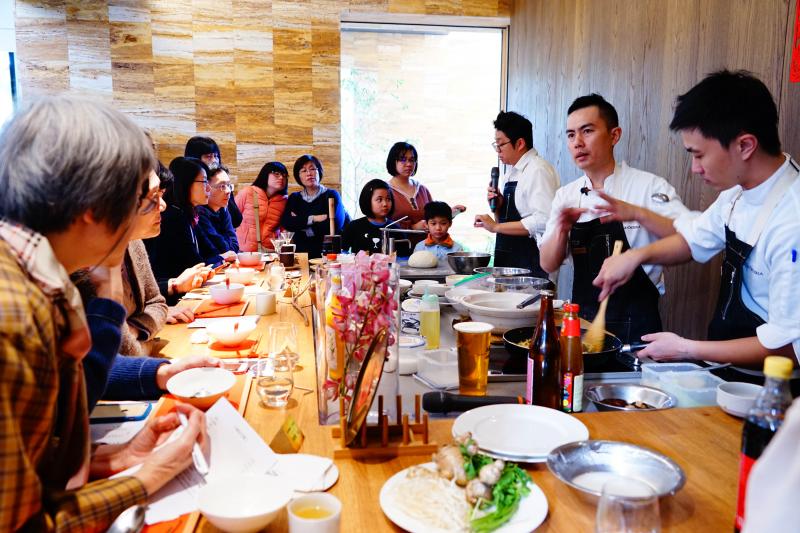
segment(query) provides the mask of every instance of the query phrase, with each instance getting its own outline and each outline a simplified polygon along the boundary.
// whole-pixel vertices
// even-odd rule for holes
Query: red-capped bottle
[[[744,525],[745,500],[749,473],[754,463],[761,455],[783,422],[786,412],[792,401],[788,383],[793,367],[793,361],[789,358],[777,356],[767,356],[764,363],[765,384],[747,415],[743,428],[736,516],[734,529],[738,533]]]
[[[562,322],[561,337],[561,368],[560,377],[561,391],[561,409],[568,413],[582,411],[584,369],[581,337],[580,320],[578,316],[579,304],[565,304],[564,308],[566,313]]]

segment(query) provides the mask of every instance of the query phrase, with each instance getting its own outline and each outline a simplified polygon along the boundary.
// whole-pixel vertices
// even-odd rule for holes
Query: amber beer
[[[555,325],[553,305],[553,291],[547,290],[542,290],[539,316],[532,343],[529,351],[526,394],[527,403],[556,409],[560,407],[561,388],[560,383],[560,347],[558,334]]]
[[[459,393],[463,395],[486,396],[488,374],[490,341],[493,325],[481,322],[461,322],[453,326],[456,331],[457,341],[459,382]]]
[[[583,365],[583,351],[581,339],[580,321],[578,314],[580,308],[579,304],[568,304],[564,305],[565,314],[562,325],[561,336],[561,409],[566,412],[580,412],[582,408],[584,366]]]

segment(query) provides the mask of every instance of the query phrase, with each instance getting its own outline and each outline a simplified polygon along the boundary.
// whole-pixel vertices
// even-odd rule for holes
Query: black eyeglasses
[[[507,141],[505,142],[500,143],[494,142],[492,143],[492,147],[497,151],[499,152],[502,147],[506,145],[511,143],[511,141]]]
[[[139,215],[145,215],[150,213],[160,205],[160,202],[164,194],[164,190],[160,188],[160,190],[153,194],[144,198],[141,198],[139,201],[137,213]]]

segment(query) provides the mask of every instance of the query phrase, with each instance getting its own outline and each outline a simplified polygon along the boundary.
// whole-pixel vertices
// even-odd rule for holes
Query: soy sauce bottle
[[[736,517],[734,530],[738,533],[744,525],[745,500],[749,473],[754,463],[761,455],[783,422],[786,412],[792,401],[789,386],[789,381],[793,367],[793,362],[789,358],[777,356],[767,356],[764,363],[765,384],[747,415],[743,429]]]
[[[558,333],[555,326],[555,320],[552,300],[554,295],[553,291],[547,290],[542,290],[539,316],[532,343],[529,351],[526,393],[526,403],[557,409],[559,408],[561,396],[560,373],[561,354]]]

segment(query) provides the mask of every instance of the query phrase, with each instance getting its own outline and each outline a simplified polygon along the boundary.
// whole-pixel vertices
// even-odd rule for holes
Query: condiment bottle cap
[[[330,253],[326,255],[326,258],[330,261],[335,261],[337,258],[337,254],[333,253]]]
[[[768,377],[782,379],[786,380],[790,378],[793,368],[793,361],[788,358],[780,356],[767,356],[764,361],[764,374]]]
[[[571,311],[577,314],[580,310],[580,305],[576,303],[572,303],[571,306]]]

